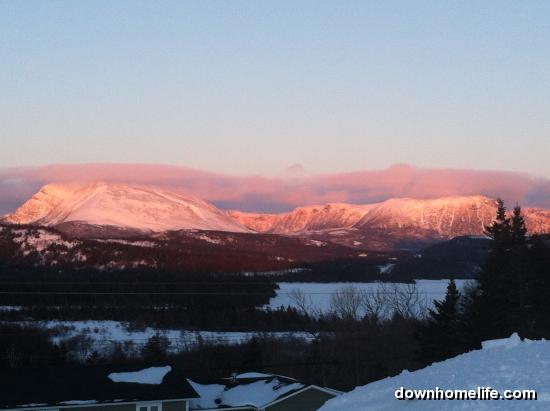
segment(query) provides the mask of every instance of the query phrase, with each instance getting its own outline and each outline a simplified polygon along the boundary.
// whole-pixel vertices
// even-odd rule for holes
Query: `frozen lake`
[[[393,283],[283,283],[278,283],[279,287],[276,297],[272,298],[269,303],[269,307],[273,309],[290,306],[296,308],[300,308],[294,297],[296,289],[305,297],[308,308],[308,312],[312,314],[329,311],[331,307],[331,298],[333,294],[342,288],[352,286],[358,290],[364,291],[368,293],[374,293],[384,287],[386,291],[390,291],[394,287],[407,287],[407,284]],[[429,308],[433,306],[433,300],[440,300],[444,298],[449,280],[416,280],[416,288],[421,297],[425,299],[426,304]],[[459,290],[462,290],[466,284],[473,280],[455,280]]]

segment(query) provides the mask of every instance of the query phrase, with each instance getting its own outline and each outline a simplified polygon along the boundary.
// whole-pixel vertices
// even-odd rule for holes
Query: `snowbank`
[[[550,410],[550,341],[521,341],[516,333],[509,338],[484,342],[481,350],[473,351],[439,363],[435,363],[423,369],[413,372],[404,371],[399,375],[371,383],[327,402],[319,411],[360,411],[405,410],[409,411],[440,410]],[[479,387],[490,387],[503,394],[505,390],[536,390],[538,400],[397,400],[394,392],[402,387],[414,390],[422,389],[463,390],[475,390]]]

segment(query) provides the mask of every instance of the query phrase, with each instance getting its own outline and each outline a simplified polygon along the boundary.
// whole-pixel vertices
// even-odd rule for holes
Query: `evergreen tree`
[[[529,239],[526,254],[526,267],[524,275],[525,282],[524,301],[524,314],[523,322],[525,330],[525,337],[533,339],[550,338],[550,303],[550,249],[549,244],[540,237],[536,236]]]
[[[510,245],[511,235],[511,224],[510,219],[507,215],[507,210],[502,199],[498,198],[497,201],[497,207],[496,218],[490,225],[485,227],[486,234],[493,239],[492,248],[497,251]]]
[[[476,306],[467,311],[479,317],[468,319],[469,325],[474,328],[470,330],[475,339],[483,340],[508,336],[516,330],[510,322],[510,312],[516,308],[514,306],[518,300],[517,280],[512,265],[512,228],[510,219],[507,215],[507,211],[502,199],[498,199],[496,217],[492,224],[486,227],[486,233],[492,239],[489,251],[489,256],[483,265],[479,274],[479,289],[472,302]]]
[[[513,246],[523,246],[526,242],[527,230],[524,218],[521,212],[521,207],[518,205],[516,205],[513,210],[511,221],[511,239]]]
[[[440,361],[454,356],[462,352],[464,345],[462,337],[460,307],[459,303],[461,296],[457,288],[454,280],[450,280],[449,282],[444,300],[440,301],[434,300],[434,304],[435,308],[429,310],[429,316],[426,323],[419,328],[417,335],[420,345],[419,358],[424,363],[430,363],[436,361]]]
[[[166,358],[170,344],[170,340],[165,336],[157,332],[155,335],[151,336],[141,350],[141,356],[147,361],[155,363],[158,363],[162,361]]]
[[[517,203],[513,210],[511,221],[511,242],[512,250],[511,261],[512,279],[515,283],[517,288],[510,290],[510,298],[517,298],[512,303],[513,308],[510,314],[512,324],[518,332],[523,332],[524,329],[527,306],[527,294],[528,282],[527,275],[529,260],[527,253],[527,230],[524,218],[521,212],[521,208]]]
[[[469,348],[476,347],[482,340],[506,337],[514,332],[518,332],[522,335],[526,333],[529,304],[529,270],[528,241],[526,225],[518,204],[514,209],[511,218],[508,217],[503,201],[499,199],[496,217],[492,224],[486,228],[487,234],[492,238],[489,255],[479,274],[479,288],[472,296],[470,304],[465,310],[465,322],[468,326],[468,333],[471,338]]]

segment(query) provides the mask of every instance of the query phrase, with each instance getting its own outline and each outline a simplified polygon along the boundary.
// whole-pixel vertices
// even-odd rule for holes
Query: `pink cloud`
[[[426,198],[453,195],[466,195],[481,194],[493,197],[501,196],[511,205],[517,202],[526,206],[550,207],[550,180],[531,176],[527,174],[502,171],[488,171],[457,169],[424,169],[400,164],[383,170],[370,170],[345,173],[308,176],[303,174],[297,178],[250,176],[235,176],[208,172],[185,167],[142,164],[94,164],[72,165],[68,164],[37,167],[0,170],[0,212],[8,212],[26,200],[43,185],[52,182],[91,181],[106,181],[157,185],[184,190],[227,209],[231,208],[252,211],[284,211],[297,206],[333,202],[366,203],[380,201],[393,197],[409,197]]]

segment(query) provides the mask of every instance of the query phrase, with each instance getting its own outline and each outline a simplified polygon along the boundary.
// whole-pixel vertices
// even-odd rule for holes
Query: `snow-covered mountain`
[[[255,231],[283,234],[301,234],[319,230],[340,229],[350,229],[361,232],[376,231],[390,231],[401,230],[409,235],[415,231],[428,233],[447,238],[464,235],[483,235],[484,229],[495,217],[497,205],[496,200],[483,196],[453,196],[433,199],[418,199],[406,198],[390,199],[380,203],[363,205],[341,204],[329,204],[322,206],[299,207],[285,214],[260,214],[237,212],[230,212],[230,215],[238,220],[244,225]],[[550,233],[550,210],[525,208],[523,211],[528,228],[533,233]]]
[[[258,232],[266,232],[282,234],[292,234],[312,231],[329,229],[350,228],[359,221],[371,209],[373,205],[358,205],[339,203],[331,203],[331,204],[300,207],[295,209],[290,212],[282,214],[264,214],[236,212],[230,212],[230,215],[237,219],[244,225]]]
[[[382,229],[397,229],[410,228],[430,231],[445,237],[452,237],[466,235],[483,235],[485,226],[489,225],[496,215],[497,205],[496,200],[483,196],[453,196],[434,199],[414,199],[410,198],[392,199],[374,205],[369,211],[354,227],[364,230],[371,228]],[[522,210],[530,233],[550,233],[550,210],[526,208]]]
[[[97,182],[89,184],[49,184],[45,186],[12,214],[5,217],[7,223],[22,224],[33,224],[45,226],[57,226],[68,223],[83,223],[89,225],[106,226],[149,231],[162,231],[184,229],[215,230],[219,231],[246,232],[250,231],[240,223],[212,205],[194,197],[178,192],[155,187]]]
[[[355,228],[366,229],[373,228],[380,229],[411,228],[431,231],[444,236],[452,237],[462,235],[483,234],[485,226],[489,225],[496,213],[496,201],[483,196],[455,196],[433,199],[417,199],[407,198],[391,199],[374,205],[359,222],[355,223]]]
[[[248,228],[254,231],[261,233],[268,233],[272,231],[275,226],[286,214],[277,214],[245,212],[241,211],[233,210],[229,210],[227,214],[238,221],[243,225]]]
[[[216,231],[247,232],[307,236],[316,240],[329,241],[352,247],[392,248],[393,240],[412,239],[416,241],[445,239],[465,235],[483,235],[485,226],[490,224],[496,213],[496,200],[482,196],[456,196],[432,199],[397,198],[378,203],[362,205],[339,203],[299,207],[289,212],[280,214],[264,214],[235,211],[225,212],[202,200],[180,192],[156,187],[98,182],[87,184],[50,184],[45,186],[14,213],[3,218],[7,223],[40,225],[57,227],[68,233],[82,236],[91,229],[90,236],[113,237],[116,230],[135,230],[161,232],[171,230],[190,229]],[[528,228],[531,233],[550,233],[550,210],[528,208],[523,210]],[[379,241],[385,238],[393,239],[390,245]]]

